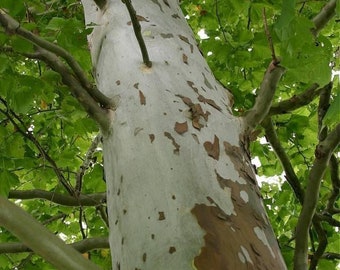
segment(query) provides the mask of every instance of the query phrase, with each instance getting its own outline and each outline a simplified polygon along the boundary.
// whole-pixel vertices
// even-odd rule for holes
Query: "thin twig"
[[[263,19],[264,23],[265,31],[269,45],[271,51],[272,57],[272,61],[274,62],[274,66],[275,65],[279,64],[280,61],[278,60],[276,56],[274,47],[271,35],[269,30],[267,21],[266,12],[265,8],[263,8]]]
[[[135,35],[141,50],[143,61],[146,66],[150,68],[152,67],[152,63],[149,58],[148,52],[141,32],[141,26],[138,20],[136,12],[132,5],[131,0],[122,0],[123,3],[125,3],[129,13],[133,27]]]
[[[226,36],[224,29],[224,27],[222,25],[221,19],[219,13],[218,4],[218,0],[215,0],[215,11],[218,22],[220,28],[224,39],[226,43],[228,42]]]
[[[17,131],[26,138],[30,140],[36,147],[42,156],[52,167],[52,168],[56,175],[59,181],[71,196],[75,195],[73,187],[66,180],[63,174],[62,174],[54,160],[51,158],[41,145],[38,140],[34,137],[32,133],[28,131],[27,127],[24,126],[24,124],[20,118],[12,111],[10,111],[6,102],[6,101],[1,98],[1,102],[6,106],[7,110],[0,109],[0,112],[4,114],[10,121]],[[22,126],[22,127],[19,126],[14,119],[18,120]]]
[[[75,191],[78,193],[80,193],[82,188],[82,183],[83,177],[86,171],[90,166],[93,158],[94,153],[95,153],[99,143],[101,142],[102,136],[99,132],[93,140],[86,154],[82,164],[79,169],[76,176],[76,180]]]

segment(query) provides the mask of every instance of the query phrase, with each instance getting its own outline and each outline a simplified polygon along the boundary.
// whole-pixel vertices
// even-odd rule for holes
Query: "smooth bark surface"
[[[112,131],[104,137],[104,161],[106,179],[108,186],[108,200],[110,228],[110,242],[114,269],[247,269],[251,268],[266,269],[286,269],[276,240],[266,216],[246,148],[247,140],[243,134],[244,123],[230,113],[229,93],[215,79],[197,47],[192,33],[176,1],[133,1],[152,66],[145,66],[126,5],[120,1],[109,1],[103,10],[96,7],[94,2],[83,0],[87,24],[95,23],[94,30],[89,39],[95,75],[99,90],[109,97],[119,100],[112,125]]]

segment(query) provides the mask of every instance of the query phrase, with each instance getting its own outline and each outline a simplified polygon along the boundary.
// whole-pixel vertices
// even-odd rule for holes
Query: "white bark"
[[[114,269],[229,269],[253,267],[264,269],[285,269],[276,241],[266,217],[255,182],[249,159],[240,145],[243,134],[243,123],[231,114],[228,93],[215,79],[197,47],[192,33],[185,20],[176,0],[137,0],[132,2],[139,16],[143,34],[153,68],[143,66],[141,53],[131,25],[127,9],[122,1],[110,1],[103,11],[97,10],[92,0],[83,0],[87,23],[93,22],[97,24],[89,40],[98,88],[106,95],[119,101],[112,124],[112,130],[104,139],[104,161],[106,179],[108,186],[108,201],[110,228],[110,241]]]

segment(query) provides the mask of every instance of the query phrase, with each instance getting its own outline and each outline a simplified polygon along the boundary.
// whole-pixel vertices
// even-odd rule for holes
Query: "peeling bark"
[[[107,134],[103,140],[106,179],[108,187],[107,197],[113,269],[201,269],[245,269],[252,267],[260,269],[286,269],[261,201],[250,162],[241,140],[244,136],[244,121],[233,116],[225,104],[231,104],[230,95],[215,79],[196,45],[194,37],[179,7],[177,0],[159,1],[134,1],[134,8],[138,14],[147,20],[140,21],[141,30],[152,64],[152,68],[145,68],[134,34],[126,8],[121,1],[110,1],[104,11],[90,9],[91,2],[84,0],[87,24],[93,22],[97,25],[89,38],[93,62],[96,67],[98,88],[108,97],[118,96],[120,101],[116,109],[111,133]],[[143,105],[136,89],[142,92],[146,99]]]

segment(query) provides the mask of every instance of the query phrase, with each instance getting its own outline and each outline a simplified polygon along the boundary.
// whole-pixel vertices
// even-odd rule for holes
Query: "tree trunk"
[[[100,9],[91,0],[83,0],[87,24],[95,23],[89,41],[97,84],[100,91],[116,101],[117,106],[111,128],[104,136],[104,157],[105,175],[108,188],[108,210],[110,226],[110,242],[114,269],[151,269],[200,269],[286,269],[276,240],[266,215],[246,147],[243,121],[231,114],[231,98],[228,92],[217,82],[197,47],[193,34],[181,11],[177,0],[137,0],[133,2],[152,65],[149,69],[144,63],[132,25],[127,6],[121,1],[110,1]]]

